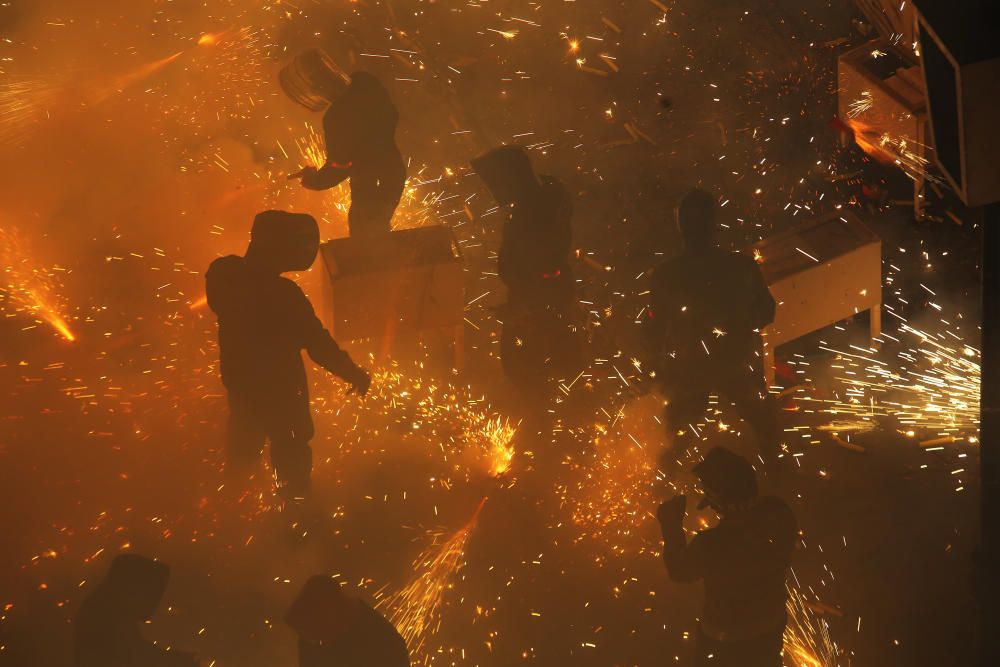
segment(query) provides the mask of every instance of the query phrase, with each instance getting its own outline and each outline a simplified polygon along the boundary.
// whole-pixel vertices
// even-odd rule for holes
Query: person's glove
[[[675,496],[659,505],[657,512],[657,517],[662,528],[667,529],[671,529],[682,524],[685,515],[686,507],[686,496],[682,494]]]
[[[312,166],[307,166],[300,171],[297,175],[300,179],[302,184],[306,189],[317,190],[325,189],[323,183],[321,182],[319,169]]]
[[[357,367],[351,377],[346,378],[351,386],[347,393],[350,394],[356,394],[361,397],[366,396],[371,384],[371,377],[369,373],[360,367]]]

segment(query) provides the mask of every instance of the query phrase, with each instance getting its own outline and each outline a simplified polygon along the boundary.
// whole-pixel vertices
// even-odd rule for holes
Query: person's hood
[[[319,228],[315,219],[311,215],[275,210],[269,210],[258,214],[254,220],[251,232],[251,241],[246,254],[246,260],[261,270],[279,273],[307,270],[315,261],[319,248]]]
[[[372,91],[387,92],[384,86],[376,76],[364,70],[358,70],[350,74],[350,88],[360,91]]]
[[[151,617],[159,604],[165,592],[170,573],[168,565],[143,556],[131,554],[121,554],[114,559],[106,576],[100,583],[95,595],[99,596],[105,608],[117,615],[132,621],[141,622]]]
[[[471,160],[471,164],[500,206],[508,206],[517,202],[522,202],[537,195],[540,185],[539,179],[535,173],[527,154],[520,146],[506,145],[491,150]]]
[[[699,480],[703,489],[712,495],[725,505],[740,505],[749,503],[757,496],[758,490],[756,476],[752,466],[748,460],[721,446],[715,446],[707,453],[703,461],[693,467],[692,472]],[[708,503],[707,493],[697,507],[704,508]]]
[[[285,621],[300,637],[308,641],[321,642],[332,641],[346,632],[357,623],[360,615],[364,610],[364,602],[344,594],[336,580],[329,576],[317,575],[309,579],[285,615]]]

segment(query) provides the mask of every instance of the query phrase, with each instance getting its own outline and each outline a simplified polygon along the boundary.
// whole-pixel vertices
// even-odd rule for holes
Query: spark
[[[851,102],[849,105],[847,114],[850,119],[854,119],[870,110],[874,104],[874,99],[870,91],[863,91],[860,98]]]
[[[934,335],[904,322],[899,329],[910,339],[910,345],[897,353],[898,371],[879,359],[835,350],[838,355],[835,363],[846,372],[833,378],[841,387],[842,397],[826,399],[803,397],[807,401],[819,404],[820,410],[835,417],[840,421],[823,429],[832,431],[869,430],[879,418],[891,418],[910,434],[916,429],[974,442],[979,429],[980,352],[951,331],[954,344],[948,344],[943,336]],[[847,425],[853,418],[861,423],[852,429]]]
[[[488,455],[490,464],[489,474],[494,477],[501,477],[510,470],[515,453],[512,442],[516,431],[516,426],[511,426],[507,420],[502,420],[499,416],[493,419],[488,420],[482,429],[482,435],[488,444]]]

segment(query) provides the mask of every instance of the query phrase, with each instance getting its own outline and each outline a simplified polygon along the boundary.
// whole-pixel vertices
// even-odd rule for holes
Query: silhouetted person
[[[515,381],[528,379],[540,373],[544,366],[564,362],[573,346],[569,309],[573,302],[574,282],[569,263],[572,239],[572,203],[566,188],[554,177],[535,174],[527,154],[518,146],[502,146],[473,160],[472,164],[506,214],[498,257],[498,273],[508,292],[501,349],[505,371]]]
[[[299,634],[299,667],[409,667],[410,661],[406,645],[396,628],[377,611],[361,600],[347,595],[333,577],[318,575],[309,579],[285,616],[285,621]]]
[[[270,210],[256,215],[246,256],[227,255],[212,262],[206,275],[207,304],[218,316],[221,375],[228,394],[230,412],[229,433],[229,457],[232,464],[255,462],[267,439],[270,443],[271,459],[280,492],[287,498],[300,498],[308,493],[313,458],[309,443],[313,433],[306,376],[301,353],[304,348],[316,363],[351,384],[351,391],[366,394],[371,377],[342,350],[321,323],[300,287],[281,273],[308,269],[318,253],[319,234],[317,223],[310,215]]]
[[[658,514],[664,541],[663,558],[671,579],[676,582],[703,581],[705,604],[698,630],[696,647],[698,667],[781,667],[782,638],[786,622],[787,593],[785,580],[796,538],[796,522],[791,510],[782,500],[769,496],[759,497],[753,468],[747,460],[721,447],[715,447],[693,470],[700,481],[705,495],[698,508],[711,507],[720,515],[720,521],[716,527],[700,532],[688,543],[682,526],[687,500],[682,494],[660,505]]]
[[[138,555],[122,554],[114,559],[107,574],[92,593],[86,597],[76,614],[74,622],[74,667],[196,667],[199,663],[193,654],[162,648],[145,639],[140,632],[140,626],[153,615],[163,596],[169,577],[168,565]]]
[[[370,236],[391,231],[391,219],[402,195],[406,178],[405,164],[395,141],[398,111],[382,83],[369,72],[359,71],[347,76],[320,49],[310,49],[299,54],[292,66],[282,71],[281,84],[293,99],[314,112],[326,107],[323,122],[327,162],[321,168],[307,167],[299,173],[304,187],[315,190],[325,190],[336,186],[350,178],[351,200],[348,221],[351,236]]]
[[[764,377],[760,329],[774,321],[775,304],[759,267],[750,256],[718,250],[714,241],[716,200],[708,193],[695,189],[684,195],[676,210],[676,221],[683,241],[683,252],[657,267],[652,275],[651,302],[645,326],[650,347],[668,403],[665,410],[667,426],[675,433],[686,429],[704,414],[709,394],[714,393],[730,399],[753,430],[764,461],[770,466],[776,466],[780,432],[777,419],[777,406],[768,393]]]

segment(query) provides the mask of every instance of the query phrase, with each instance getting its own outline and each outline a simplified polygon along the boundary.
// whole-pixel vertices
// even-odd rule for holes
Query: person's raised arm
[[[704,560],[701,551],[701,541],[697,535],[689,545],[683,529],[683,521],[687,501],[684,495],[679,495],[659,505],[657,513],[664,541],[663,558],[671,580],[680,583],[691,583],[703,577]]]

